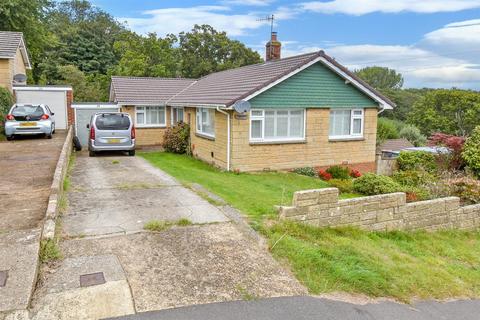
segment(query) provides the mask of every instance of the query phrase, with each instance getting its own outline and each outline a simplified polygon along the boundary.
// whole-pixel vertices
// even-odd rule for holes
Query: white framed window
[[[364,121],[364,109],[330,109],[329,138],[338,139],[343,139],[363,137]]]
[[[299,141],[305,139],[305,109],[252,109],[250,112],[250,140],[253,142]]]
[[[215,137],[215,109],[209,108],[197,108],[196,111],[196,132],[210,137]]]
[[[166,126],[166,110],[165,106],[135,106],[135,119],[137,127],[161,127]]]
[[[184,108],[182,107],[172,107],[171,112],[171,120],[172,126],[174,126],[179,123],[182,122],[184,122]]]

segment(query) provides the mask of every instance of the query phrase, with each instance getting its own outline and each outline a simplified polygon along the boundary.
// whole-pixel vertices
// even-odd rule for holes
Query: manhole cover
[[[8,275],[8,271],[6,270],[2,271],[0,271],[0,287],[5,287],[7,281]]]
[[[99,273],[94,273],[90,274],[80,275],[80,285],[81,287],[85,287],[103,284],[106,282],[104,276],[103,272],[97,272]]]

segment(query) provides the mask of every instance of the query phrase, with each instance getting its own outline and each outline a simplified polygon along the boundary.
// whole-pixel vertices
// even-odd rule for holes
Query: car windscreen
[[[23,106],[15,106],[12,111],[12,114],[16,120],[40,120],[40,119],[44,113],[44,111],[40,106],[30,105],[25,105]]]
[[[128,130],[130,126],[130,122],[129,117],[123,114],[102,114],[98,116],[97,117],[95,123],[97,129],[102,130]]]

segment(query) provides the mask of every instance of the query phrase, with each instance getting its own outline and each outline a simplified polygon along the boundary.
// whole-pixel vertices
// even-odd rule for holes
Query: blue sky
[[[269,14],[274,14],[276,18],[275,28],[283,45],[282,57],[323,49],[351,69],[372,65],[386,66],[400,71],[405,76],[405,87],[459,87],[480,90],[480,0],[324,0],[320,1],[248,0],[161,1],[145,0],[91,0],[94,4],[110,13],[138,33],[156,32],[159,36],[188,30],[195,24],[210,24],[217,29],[226,31],[230,37],[237,39],[264,55],[264,44],[269,38],[269,24],[257,20]]]

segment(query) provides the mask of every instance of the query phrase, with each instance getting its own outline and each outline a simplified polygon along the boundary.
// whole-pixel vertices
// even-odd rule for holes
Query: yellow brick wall
[[[24,63],[23,57],[21,53],[20,49],[17,49],[16,55],[15,57],[13,74],[26,74],[25,61]]]
[[[8,89],[12,92],[13,66],[13,59],[0,59],[0,86]]]
[[[282,170],[308,166],[328,166],[336,164],[350,165],[355,164],[374,164],[375,158],[377,108],[370,108],[365,110],[364,140],[360,141],[351,141],[333,142],[328,140],[329,122],[329,109],[307,109],[306,116],[306,142],[295,144],[249,144],[249,119],[241,120],[233,119],[232,126],[232,148],[231,161],[232,169],[238,169],[242,171],[256,171],[268,169],[273,170]]]
[[[136,142],[138,146],[142,146],[161,145],[163,142],[164,134],[167,128],[163,128],[158,127],[154,128],[143,128],[136,126]],[[133,120],[136,122],[135,115],[135,106],[122,106],[121,111],[129,113]],[[167,107],[166,116],[166,120],[167,126],[170,126],[170,107]]]
[[[185,122],[190,124],[192,153],[197,158],[221,168],[226,169],[227,167],[227,116],[217,111],[215,113],[215,136],[214,140],[196,134],[196,108],[185,108]]]

